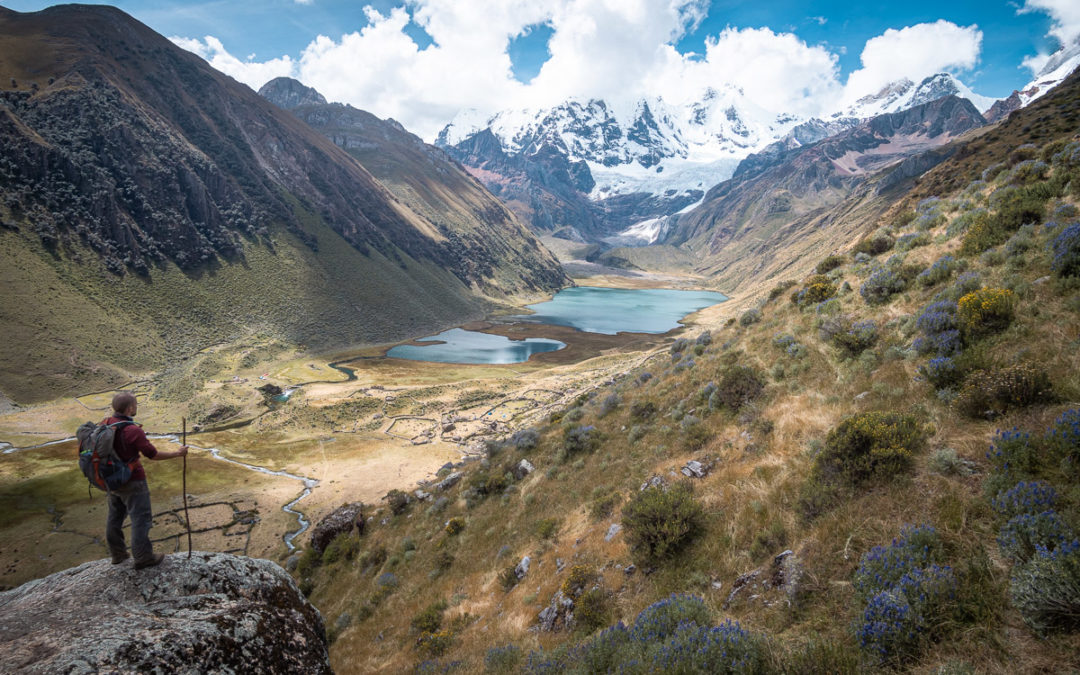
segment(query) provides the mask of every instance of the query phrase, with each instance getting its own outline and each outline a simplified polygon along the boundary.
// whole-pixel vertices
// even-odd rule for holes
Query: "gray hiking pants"
[[[111,491],[108,496],[109,510],[106,528],[106,540],[111,553],[115,559],[125,557],[127,549],[122,528],[126,516],[131,518],[132,556],[136,563],[152,558],[153,551],[149,536],[152,520],[150,495],[146,480],[132,480],[118,489]]]

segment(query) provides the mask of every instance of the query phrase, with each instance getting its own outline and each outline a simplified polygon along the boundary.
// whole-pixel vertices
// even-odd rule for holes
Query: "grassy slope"
[[[113,386],[129,381],[134,373],[159,368],[170,359],[183,358],[204,346],[257,329],[312,348],[395,341],[482,316],[486,307],[449,273],[407,259],[401,266],[374,253],[362,255],[314,217],[305,216],[305,227],[321,240],[319,252],[312,252],[284,230],[274,232],[274,248],[248,243],[243,261],[188,275],[169,264],[154,270],[151,279],[111,275],[97,263],[93,252],[72,248],[51,255],[24,226],[20,232],[0,230],[0,274],[5,286],[5,301],[0,307],[6,338],[0,346],[0,389],[17,401],[31,401]],[[376,315],[370,308],[386,308]]]
[[[764,307],[761,323],[714,327],[712,343],[688,370],[676,371],[666,353],[645,367],[656,376],[641,386],[632,373],[610,388],[622,401],[612,414],[600,416],[605,390],[581,407],[579,424],[595,424],[605,436],[597,451],[567,460],[561,455],[563,422],[554,418],[542,430],[540,447],[525,454],[538,470],[506,493],[478,501],[465,499],[467,483],[453,490],[446,511],[431,513],[426,504],[412,505],[405,515],[377,514],[360,543],[360,557],[318,567],[311,575],[312,597],[332,625],[348,612],[330,653],[339,672],[399,672],[429,656],[414,648],[419,634],[408,621],[436,600],[450,604],[442,624],[454,637],[441,662],[462,661],[467,671],[481,670],[486,648],[512,643],[527,651],[580,640],[581,634],[538,634],[528,630],[569,571],[556,572],[556,558],[600,571],[610,604],[610,620],[630,620],[644,607],[673,591],[703,594],[717,621],[727,615],[771,636],[770,659],[793,668],[792,653],[812,639],[853,664],[858,652],[853,627],[861,611],[850,582],[861,555],[874,545],[887,544],[906,523],[932,523],[942,535],[948,562],[961,574],[960,618],[943,627],[907,666],[923,672],[945,665],[994,672],[1061,670],[1080,667],[1080,643],[1075,633],[1037,639],[1008,601],[1010,565],[994,543],[999,522],[982,491],[990,470],[985,454],[995,429],[1017,426],[1041,433],[1063,410],[1080,404],[1079,306],[1074,283],[1050,278],[1048,244],[1058,229],[1035,227],[1027,251],[1016,246],[965,259],[985,287],[1007,287],[1018,295],[1016,319],[1008,329],[968,347],[967,359],[990,370],[1027,362],[1049,373],[1057,396],[1053,403],[1018,408],[991,422],[965,417],[917,375],[928,359],[911,351],[915,316],[948,282],[925,288],[915,283],[883,305],[868,305],[858,292],[874,265],[848,262],[832,273],[836,284],[853,286],[820,313],[788,303],[786,291]],[[842,417],[874,410],[908,412],[932,427],[927,449],[915,456],[912,470],[845,492],[818,518],[806,518],[797,506],[818,446]],[[706,513],[704,533],[684,552],[646,576],[620,571],[632,559],[621,534],[608,543],[603,535],[620,514],[591,519],[591,503],[612,491],[623,504],[651,474],[667,475],[692,456],[719,460],[712,475],[694,484]],[[959,166],[984,167],[1028,140],[1042,145],[1069,137],[1069,129],[1032,139],[1025,115],[1040,116],[1061,102],[1050,100],[1025,112],[990,146],[963,153],[922,179],[924,185],[951,185],[944,220],[928,231],[930,244],[910,250],[903,262],[921,267],[958,250],[963,234],[949,228],[966,209],[965,200],[983,204],[998,185],[976,186],[965,198],[950,200],[968,181],[946,179]],[[760,566],[785,548],[795,550],[806,568],[801,597],[794,607],[767,593],[771,605],[744,600],[722,607],[736,577]],[[765,396],[744,410],[706,412],[698,393],[734,362],[751,366],[766,380]],[[849,249],[857,235],[881,225],[896,235],[917,232],[913,223],[893,219],[926,193],[895,201],[879,201],[859,218],[866,202],[845,203],[851,218],[835,248]],[[831,314],[876,321],[880,335],[875,345],[855,359],[821,338],[818,325]],[[778,252],[792,277],[806,272],[827,250],[819,246]],[[1080,526],[1078,487],[1050,467],[1064,500],[1058,509],[1075,528]],[[529,576],[507,593],[497,575],[525,555],[533,556]],[[706,432],[701,448],[669,413],[695,408]],[[775,333],[790,333],[808,349],[798,360],[772,346]],[[950,472],[937,453],[947,448],[974,467],[975,473]],[[660,411],[649,423],[630,419],[631,406],[652,401]],[[1076,204],[1080,191],[1073,185],[1047,205]],[[465,529],[454,537],[443,526],[453,516],[464,518]],[[388,592],[376,582],[383,572],[393,572],[399,584]],[[548,518],[556,522],[554,537],[544,539],[537,527]],[[499,466],[522,455],[509,449],[493,461]],[[384,549],[389,558],[371,565],[371,552]],[[438,559],[446,551],[454,561],[440,573]],[[747,286],[747,291],[765,295],[770,285]],[[810,662],[809,672],[828,667]]]

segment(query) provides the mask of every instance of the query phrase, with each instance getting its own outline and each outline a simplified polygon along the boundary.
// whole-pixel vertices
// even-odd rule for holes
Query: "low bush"
[[[523,651],[518,647],[512,644],[487,649],[484,660],[484,672],[496,675],[510,675],[517,672],[524,656]]]
[[[1067,469],[1074,473],[1080,466],[1080,410],[1075,408],[1063,412],[1046,432],[1044,439],[1049,449],[1065,463]]]
[[[837,286],[826,276],[822,274],[816,274],[807,279],[802,289],[792,295],[792,299],[799,307],[807,307],[815,305],[831,298],[837,294]]]
[[[1049,401],[1053,394],[1052,388],[1049,378],[1045,372],[1029,365],[1017,365],[999,369],[976,371],[967,377],[954,402],[954,406],[961,413],[971,418],[992,419],[1001,415],[1009,410]]]
[[[551,539],[557,534],[560,522],[557,518],[550,518],[539,521],[536,527],[536,533],[543,539]]]
[[[913,415],[881,412],[867,412],[846,418],[829,433],[823,451],[815,458],[815,471],[826,480],[838,480],[856,485],[881,476],[889,476],[910,470],[914,455],[924,447],[926,440],[926,430]]]
[[[628,544],[635,561],[643,565],[655,565],[673,556],[695,538],[703,529],[703,509],[693,497],[693,487],[687,482],[680,482],[668,487],[651,487],[639,492],[622,510],[624,527]]]
[[[846,257],[839,255],[829,255],[816,265],[815,272],[820,275],[824,275],[846,263]]]
[[[1029,562],[1014,567],[1010,580],[1010,594],[1013,604],[1020,612],[1024,620],[1037,634],[1042,635],[1060,631],[1072,631],[1080,628],[1080,540],[1074,540],[1052,549],[1038,548]]]
[[[1050,167],[1047,163],[1040,160],[1032,159],[1027,159],[1015,165],[1004,177],[1004,181],[1010,184],[1019,185],[1027,184],[1035,181],[1045,179]]]
[[[739,324],[744,327],[749,326],[760,321],[762,317],[762,314],[760,310],[755,308],[751,308],[744,311],[739,318]]]
[[[610,516],[614,512],[614,508],[618,505],[621,500],[621,495],[615,491],[599,497],[593,500],[590,509],[590,516],[594,521],[602,520]]]
[[[853,322],[846,330],[839,331],[833,334],[832,339],[833,344],[845,351],[850,356],[857,356],[875,344],[878,338],[877,324],[871,320]]]
[[[892,249],[895,242],[891,237],[884,235],[878,235],[861,239],[854,248],[855,253],[863,253],[872,256],[879,255]]]
[[[642,422],[649,421],[657,414],[657,407],[654,402],[646,400],[637,402],[631,405],[630,416],[632,420]]]
[[[1023,564],[1032,559],[1038,549],[1043,549],[1051,552],[1075,538],[1074,532],[1056,512],[1048,510],[1040,513],[1025,513],[1014,516],[1000,529],[997,540],[1003,555],[1016,563]]]
[[[360,544],[360,540],[350,532],[337,535],[326,547],[322,556],[322,564],[332,564],[340,560],[352,561],[359,554]]]
[[[459,517],[455,517],[448,520],[444,529],[447,534],[453,536],[459,534],[465,527],[465,520]]]
[[[388,492],[384,498],[388,505],[394,515],[400,515],[407,509],[409,502],[409,497],[405,492],[395,489]]]
[[[913,342],[912,347],[920,354],[935,354],[939,357],[950,357],[960,353],[963,347],[960,333],[958,329],[957,303],[946,300],[940,300],[932,303],[925,307],[916,319],[916,327],[925,334]]]
[[[916,279],[919,284],[924,287],[930,287],[948,280],[952,275],[960,266],[953,256],[949,255],[945,255],[938,259],[928,268],[919,274]]]
[[[739,673],[748,674],[766,672],[767,645],[763,637],[742,629],[738,623],[727,620],[717,626],[712,626],[710,612],[701,599],[689,596],[674,595],[643,610],[629,627],[618,623],[576,646],[556,648],[548,652],[535,652],[530,655],[523,672],[532,674],[581,673],[676,673],[692,675]]]
[[[1080,276],[1080,222],[1074,222],[1066,227],[1058,234],[1050,245],[1053,256],[1051,266],[1055,274],[1060,277]]]
[[[931,237],[925,232],[906,234],[901,236],[896,240],[895,247],[898,251],[905,252],[914,248],[927,245],[931,243]]]
[[[480,500],[492,496],[500,494],[511,484],[511,480],[500,468],[483,469],[473,472],[468,479],[468,486],[471,494]]]
[[[518,450],[524,452],[533,450],[539,445],[540,433],[535,429],[530,428],[515,432],[510,438],[510,443]]]
[[[1057,505],[1058,495],[1054,487],[1043,481],[1021,481],[1011,488],[999,491],[991,501],[992,506],[1003,517],[1009,519],[1019,515],[1034,514],[1054,509]],[[1030,452],[1029,437],[1023,438],[1024,446],[1022,453],[1015,450],[1007,450],[1009,440],[1022,440],[1017,431],[1000,433],[991,454],[991,460],[995,470],[1007,472],[1011,469],[1026,474],[1031,473],[1037,460],[1035,454]]]
[[[961,297],[957,304],[957,324],[965,339],[974,339],[980,336],[1003,330],[1008,327],[1014,317],[1016,301],[1016,296],[1011,290],[998,288],[988,288],[975,291]]]
[[[574,601],[574,617],[575,629],[586,634],[590,634],[609,623],[611,618],[611,604],[606,592],[600,588],[592,588],[585,591]]]
[[[860,287],[860,295],[870,304],[882,304],[888,302],[892,296],[906,289],[906,282],[899,271],[891,267],[884,267],[874,272]]]
[[[962,372],[952,357],[938,357],[932,359],[926,364],[920,368],[920,372],[935,389],[947,389],[957,384],[962,376]]]
[[[717,385],[717,389],[710,398],[710,407],[715,409],[712,399],[714,396],[720,404],[732,410],[736,410],[758,398],[764,389],[764,381],[753,368],[743,365],[735,365],[725,371]]]
[[[598,429],[591,425],[586,426],[581,426],[569,427],[564,430],[563,439],[563,448],[568,456],[590,452],[599,447],[601,440],[601,435]]]
[[[447,607],[447,603],[441,600],[429,605],[419,613],[413,617],[410,623],[411,627],[416,631],[423,633],[435,633],[441,628],[444,614]]]
[[[958,581],[951,568],[939,564],[943,558],[943,547],[935,528],[924,525],[904,527],[900,536],[887,547],[876,546],[862,557],[853,579],[857,595],[865,603],[861,622],[855,631],[860,648],[878,663],[899,664],[915,655],[924,642],[939,634],[945,613],[956,596]]]
[[[452,631],[445,630],[432,633],[426,633],[421,635],[416,642],[416,647],[418,651],[430,657],[437,657],[443,655],[449,650],[453,643],[454,636]]]

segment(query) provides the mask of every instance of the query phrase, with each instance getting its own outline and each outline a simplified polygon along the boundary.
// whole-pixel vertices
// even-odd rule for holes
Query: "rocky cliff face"
[[[128,564],[113,566],[109,560],[94,561],[0,593],[0,670],[11,673],[131,672],[191,672],[331,673],[322,615],[307,602],[285,570],[270,561],[213,553],[195,552],[190,561],[183,555],[169,555],[160,566],[137,571]]]
[[[402,203],[438,227],[440,236],[447,238],[444,246],[454,252],[446,263],[459,277],[471,279],[482,291],[498,296],[500,288],[513,288],[521,283],[518,277],[523,269],[539,284],[535,290],[557,288],[568,283],[557,263],[542,246],[537,246],[533,237],[509,209],[441,149],[425,143],[394,120],[383,120],[365,111],[338,103],[328,104],[317,91],[289,78],[276,78],[259,90],[259,94],[276,105],[285,108],[357,160]]]

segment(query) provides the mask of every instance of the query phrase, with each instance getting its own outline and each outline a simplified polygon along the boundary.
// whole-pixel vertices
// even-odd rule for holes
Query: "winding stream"
[[[239,461],[222,455],[220,448],[207,448],[188,443],[189,447],[205,451],[215,459],[242,467],[262,474],[286,478],[301,482],[304,488],[300,495],[282,507],[283,511],[296,517],[298,521],[298,529],[284,534],[283,539],[289,551],[295,551],[296,547],[293,541],[310,527],[310,522],[304,513],[294,507],[302,500],[312,493],[312,489],[319,484],[319,480],[301,476],[284,471],[277,471],[264,467]],[[8,443],[0,442],[0,454],[4,455],[38,449],[69,442],[76,442],[76,437],[68,437],[31,446],[15,447]],[[175,434],[147,435],[151,440],[166,440],[180,444],[180,437]]]

